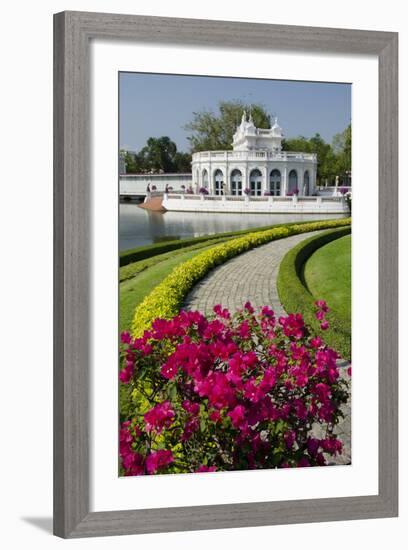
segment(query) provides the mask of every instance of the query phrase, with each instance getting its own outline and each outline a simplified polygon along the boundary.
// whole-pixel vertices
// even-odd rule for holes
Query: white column
[[[299,195],[303,195],[304,176],[304,169],[303,164],[298,170],[297,168],[298,178],[298,184],[297,186],[299,191]]]
[[[268,176],[269,172],[268,166],[266,165],[263,170],[264,176],[263,186],[263,190],[262,194],[263,194],[269,190],[269,180]]]
[[[311,171],[310,188],[311,189],[310,193],[313,194],[316,190],[317,171],[317,166],[315,165],[313,165],[313,167]]]
[[[288,170],[286,164],[283,169],[282,171],[281,169],[281,175],[282,179],[281,184],[281,194],[282,196],[286,196],[287,195],[288,187]]]

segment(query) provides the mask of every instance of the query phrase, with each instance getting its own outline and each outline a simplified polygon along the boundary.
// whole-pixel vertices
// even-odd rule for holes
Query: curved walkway
[[[197,284],[187,296],[183,305],[183,309],[198,310],[207,314],[212,313],[214,305],[219,304],[232,310],[242,307],[246,301],[250,301],[254,307],[258,308],[268,304],[275,312],[277,316],[284,314],[284,310],[279,300],[277,289],[277,279],[280,263],[286,253],[300,242],[308,238],[312,235],[321,233],[323,231],[316,231],[292,236],[277,240],[266,244],[244,253],[215,268],[201,281]]]
[[[187,296],[183,305],[183,309],[198,310],[206,314],[213,313],[213,308],[217,303],[231,310],[241,308],[246,301],[250,301],[255,309],[268,304],[274,311],[277,316],[284,315],[285,312],[279,300],[277,288],[277,279],[280,263],[287,252],[303,240],[324,231],[316,231],[288,237],[274,241],[244,253],[215,268],[201,281],[197,284]],[[330,461],[332,465],[343,465],[351,463],[351,401],[341,407],[345,418],[336,426],[335,431],[344,443],[343,454]],[[349,365],[345,360],[340,363],[341,369],[341,375],[348,378],[347,369]],[[317,425],[313,430],[315,437],[324,437]]]

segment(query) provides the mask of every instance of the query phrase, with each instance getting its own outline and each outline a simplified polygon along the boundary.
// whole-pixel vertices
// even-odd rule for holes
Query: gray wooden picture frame
[[[398,118],[398,33],[154,17],[78,12],[64,12],[54,15],[54,378],[54,533],[64,538],[209,529],[386,517],[396,516],[398,507],[397,332],[397,308]],[[89,411],[89,384],[90,206],[89,161],[90,147],[89,82],[90,78],[89,43],[95,38],[163,44],[178,44],[265,50],[269,49],[347,54],[371,54],[379,58],[379,297],[379,495],[368,496],[137,510],[90,512]]]

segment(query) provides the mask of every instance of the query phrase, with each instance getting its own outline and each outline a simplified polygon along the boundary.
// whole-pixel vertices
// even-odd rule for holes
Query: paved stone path
[[[219,304],[233,311],[242,307],[246,301],[250,301],[255,309],[268,304],[274,311],[277,316],[284,315],[285,312],[279,300],[277,289],[277,279],[280,263],[287,252],[299,243],[312,235],[320,233],[320,231],[297,235],[274,241],[244,253],[215,268],[201,281],[193,288],[184,301],[183,309],[198,310],[206,314],[213,313],[214,305]],[[350,400],[342,409],[345,417],[335,430],[344,443],[343,454],[332,460],[331,464],[342,465],[351,463],[351,405]],[[348,378],[347,369],[349,365],[346,361],[341,361],[341,375]],[[323,436],[318,428],[313,431],[316,437]]]
[[[187,296],[183,305],[184,309],[197,310],[210,315],[213,311],[214,305],[219,304],[232,310],[242,307],[245,302],[249,300],[256,309],[264,305],[270,305],[278,317],[285,313],[278,296],[276,283],[280,264],[285,254],[292,248],[302,241],[319,232],[310,232],[273,241],[244,253],[215,268],[201,281],[197,284]]]

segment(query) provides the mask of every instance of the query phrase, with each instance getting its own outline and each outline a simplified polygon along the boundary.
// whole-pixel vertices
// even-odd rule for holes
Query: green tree
[[[241,101],[220,101],[218,108],[218,114],[211,111],[203,111],[193,113],[193,120],[184,127],[190,134],[189,139],[192,152],[208,150],[228,150],[232,149],[233,136],[240,121],[245,108],[247,113],[251,112],[255,126],[259,128],[269,128],[271,123],[271,119],[270,115],[262,105],[256,104],[246,104]]]
[[[326,143],[319,133],[316,133],[313,137],[309,139],[302,136],[295,138],[287,139],[283,140],[282,145],[283,150],[288,151],[297,151],[317,154],[317,181],[318,185],[324,185],[327,179],[329,184],[334,182],[337,171],[337,158],[333,149],[329,143]]]
[[[191,164],[192,158],[190,153],[181,152],[177,151],[174,157],[174,161],[175,171],[179,173],[190,173],[191,171]]]
[[[337,159],[337,171],[340,176],[346,177],[350,174],[351,170],[351,158],[352,140],[351,123],[344,131],[340,133],[335,135],[333,139],[333,149],[336,155]]]
[[[141,154],[125,152],[124,158],[126,166],[126,172],[129,173],[139,173],[144,171],[144,167],[143,160],[140,155]]]
[[[175,156],[177,152],[177,145],[167,136],[163,136],[158,138],[150,137],[147,141],[147,145],[140,150],[140,155],[143,161],[144,170],[155,173],[168,172],[175,172]]]

